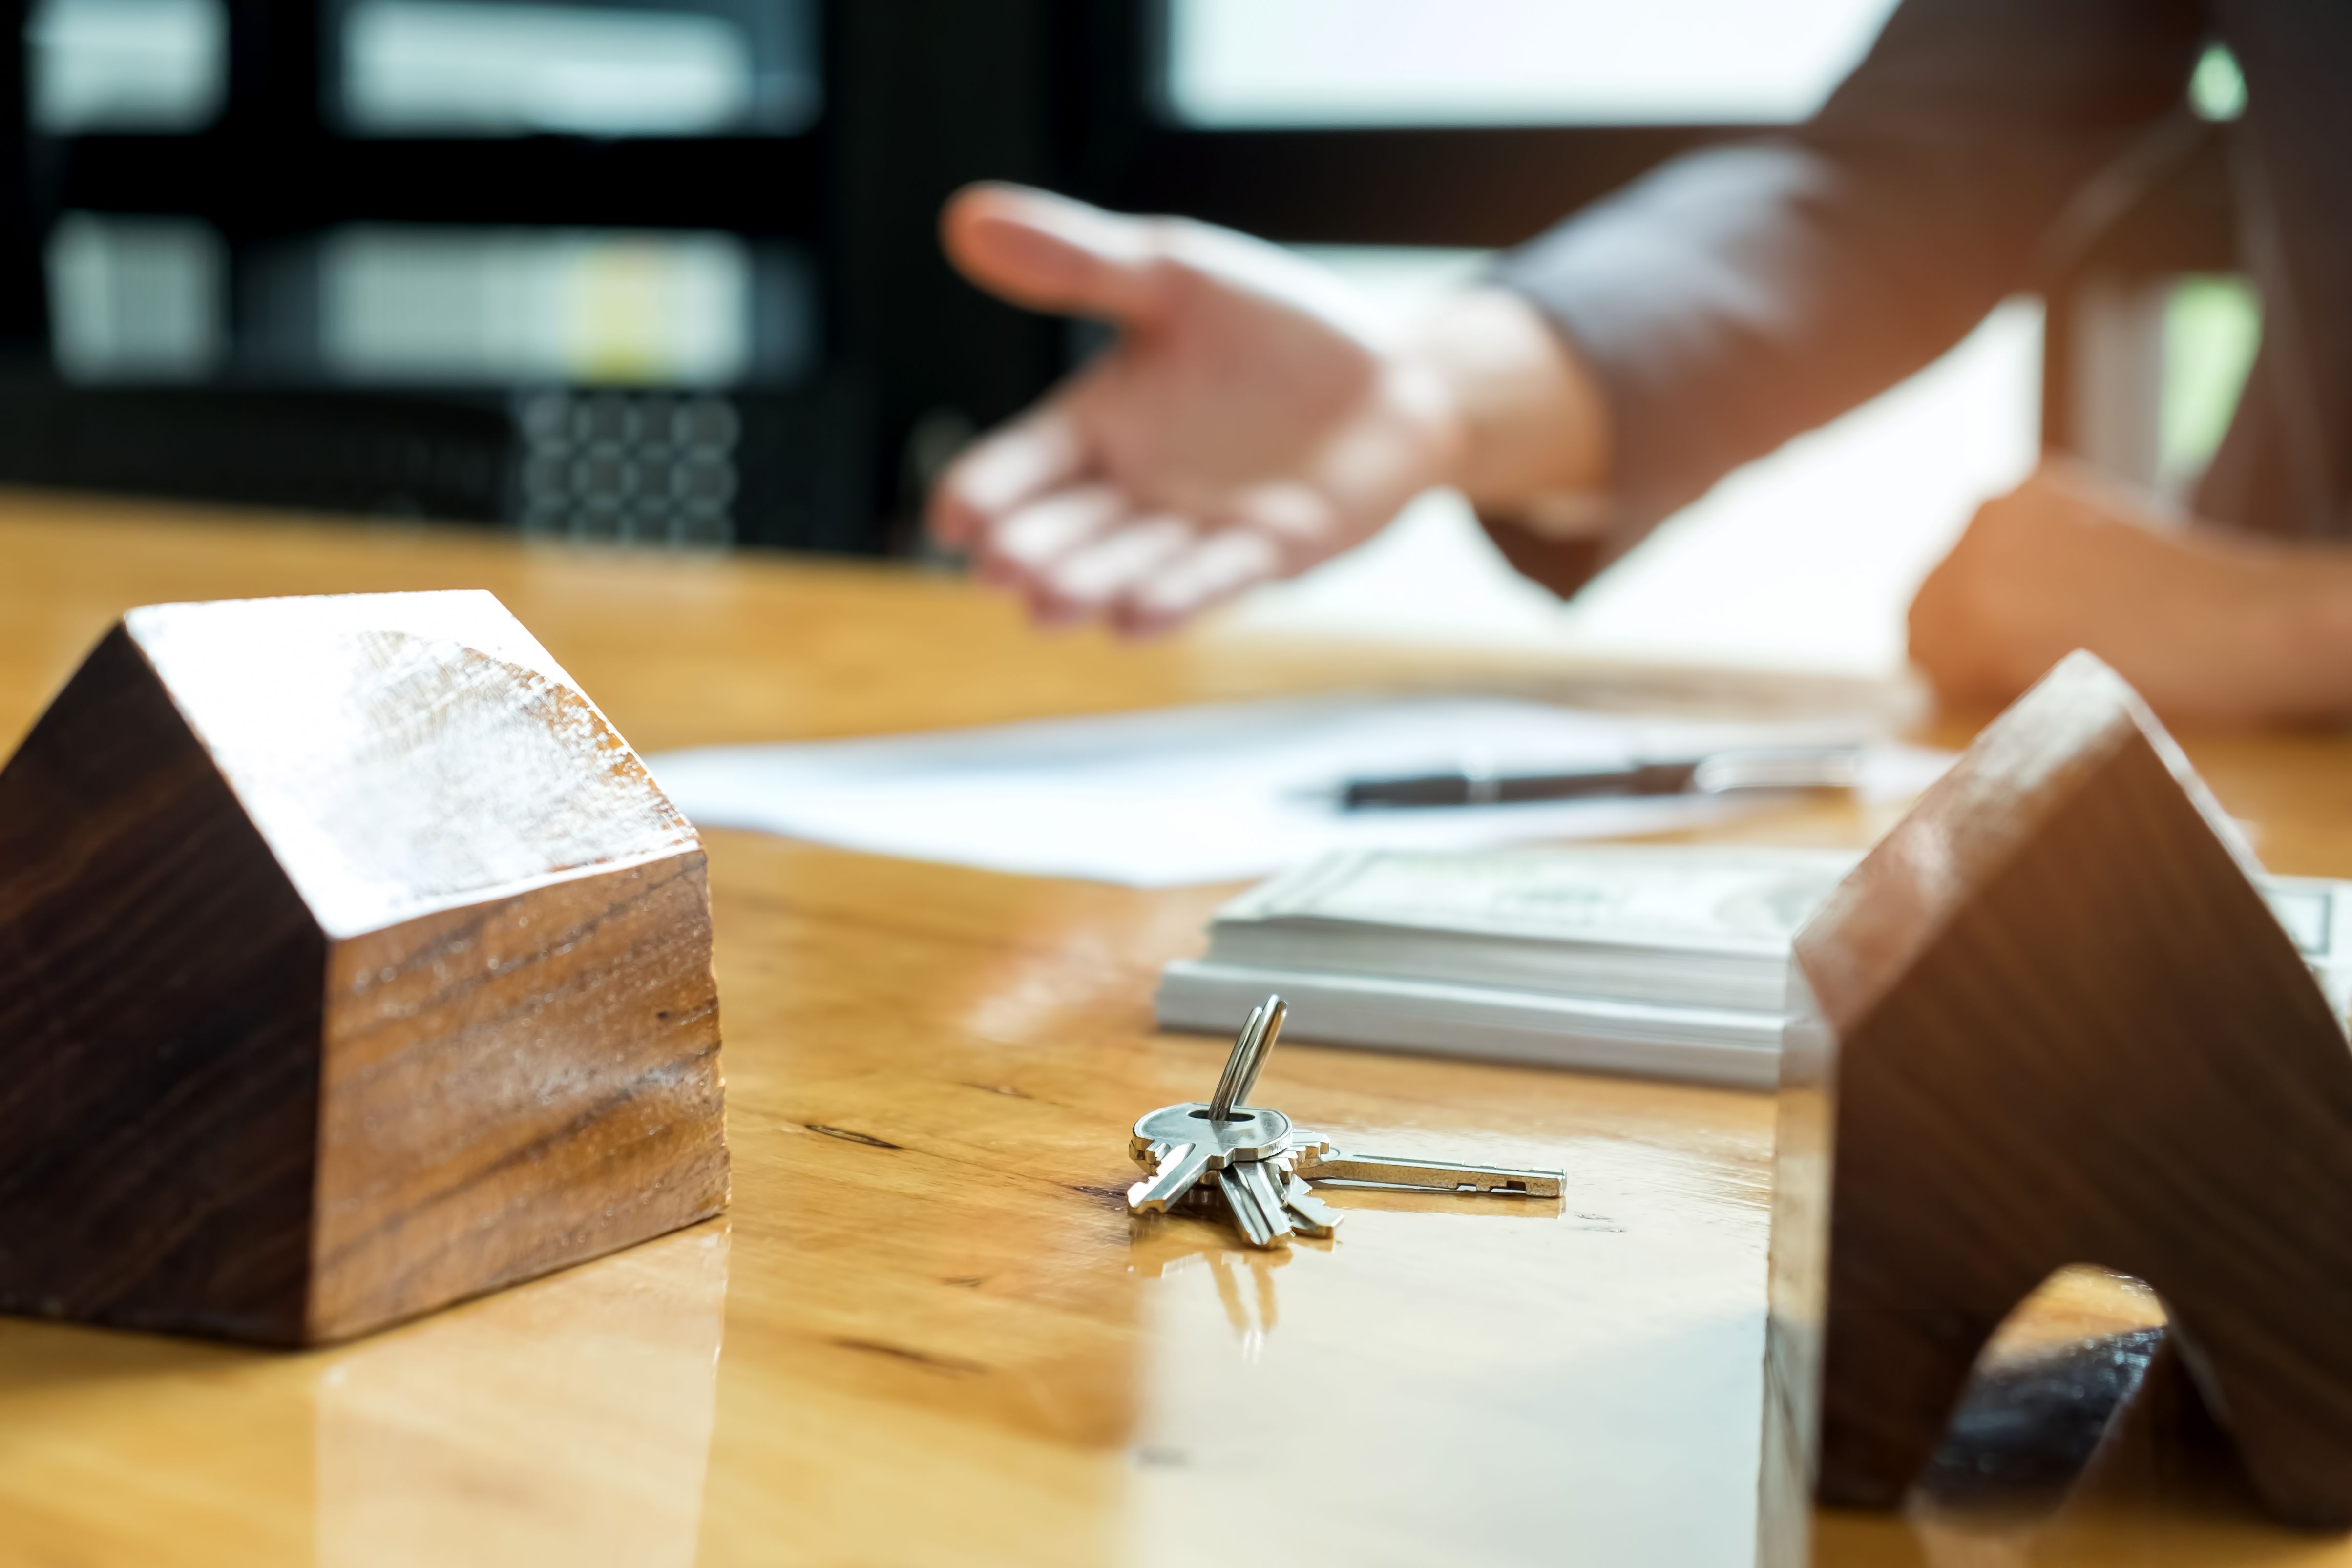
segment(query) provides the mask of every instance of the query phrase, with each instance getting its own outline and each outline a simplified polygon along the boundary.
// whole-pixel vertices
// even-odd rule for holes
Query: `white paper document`
[[[1266,874],[1336,848],[1444,848],[1660,831],[1722,820],[1756,807],[1754,795],[1686,795],[1472,807],[1345,811],[1337,792],[1349,779],[1477,769],[1500,773],[1551,771],[1692,755],[1731,746],[1806,744],[1852,737],[1819,726],[1653,722],[1507,698],[1357,695],[1194,706],[843,741],[680,750],[647,759],[671,800],[698,826],[753,828],[874,853],[1147,887],[1215,882]],[[1950,760],[1947,754],[1886,745],[1870,749],[1864,771],[1865,796],[1899,800],[1925,788]]]

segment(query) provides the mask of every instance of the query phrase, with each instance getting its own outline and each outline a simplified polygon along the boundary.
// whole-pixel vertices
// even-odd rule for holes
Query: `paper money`
[[[1223,908],[1211,925],[1208,955],[1167,966],[1157,999],[1160,1022],[1171,1027],[1230,1029],[1227,1014],[1274,989],[1293,1000],[1297,1038],[1529,1060],[1768,1087],[1773,1082],[1792,936],[1860,858],[1860,852],[1717,846],[1612,845],[1486,852],[1353,851],[1336,853],[1253,889]],[[2263,891],[2342,1020],[2352,1009],[2352,883],[2266,876]]]

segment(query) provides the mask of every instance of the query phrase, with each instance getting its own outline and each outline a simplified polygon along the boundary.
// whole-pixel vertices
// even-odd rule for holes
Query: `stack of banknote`
[[[1286,1038],[1507,1060],[1767,1089],[1776,1082],[1791,937],[1859,858],[1857,852],[1714,846],[1613,845],[1459,852],[1350,851],[1330,854],[1252,889],[1222,909],[1210,925],[1207,955],[1167,966],[1156,1000],[1162,1027],[1230,1032],[1270,990],[1290,1002]],[[2269,901],[2343,1017],[2352,992],[2352,883],[2267,877]]]

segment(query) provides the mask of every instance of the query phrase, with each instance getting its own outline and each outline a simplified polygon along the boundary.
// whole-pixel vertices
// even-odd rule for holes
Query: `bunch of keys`
[[[1557,1197],[1562,1190],[1563,1173],[1346,1153],[1318,1134],[1301,1132],[1280,1112],[1244,1104],[1279,1034],[1287,1009],[1279,995],[1272,995],[1252,1013],[1236,1040],[1210,1102],[1175,1104],[1149,1113],[1134,1124],[1129,1155],[1148,1175],[1128,1190],[1130,1213],[1166,1212],[1181,1204],[1223,1208],[1245,1241],[1261,1248],[1287,1243],[1293,1236],[1331,1237],[1341,1217],[1314,1196],[1307,1178],[1317,1177],[1396,1186]]]

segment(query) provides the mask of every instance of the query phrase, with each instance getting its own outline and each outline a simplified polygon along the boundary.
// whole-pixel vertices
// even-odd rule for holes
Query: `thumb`
[[[1153,313],[1159,292],[1154,281],[1159,251],[1147,223],[1033,188],[992,183],[968,185],[950,199],[941,214],[941,242],[950,259],[972,283],[1032,309],[1135,322]]]

